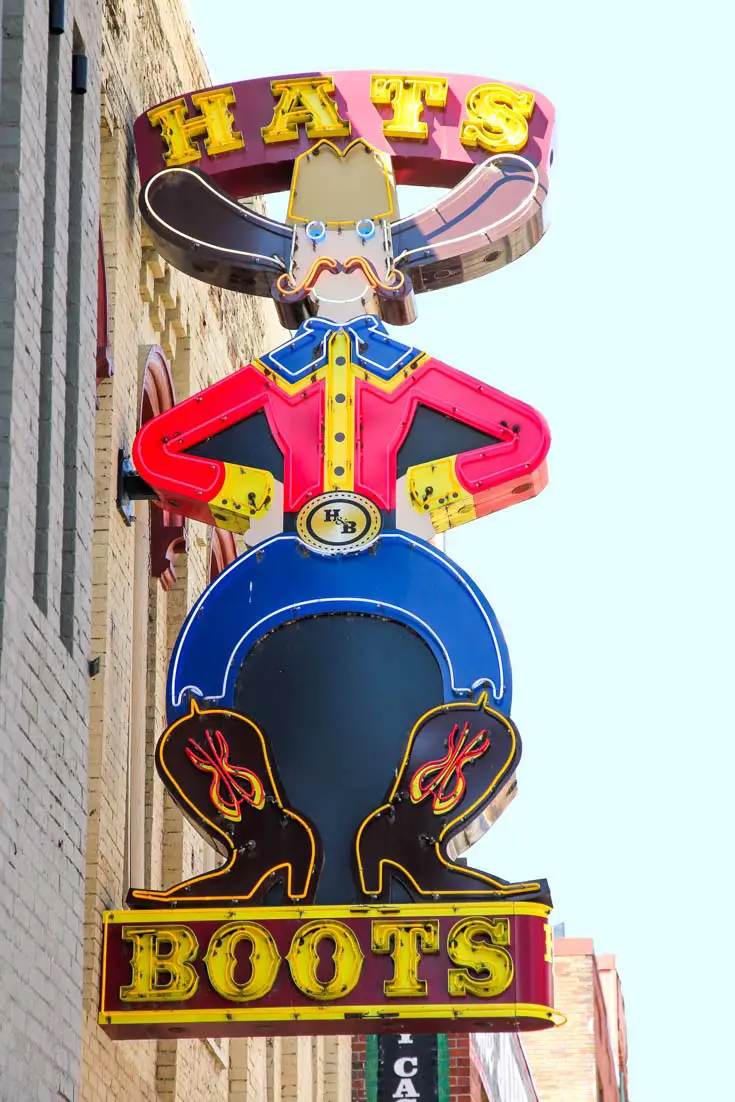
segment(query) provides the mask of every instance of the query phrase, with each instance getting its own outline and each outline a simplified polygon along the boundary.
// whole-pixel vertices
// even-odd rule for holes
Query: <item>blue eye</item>
[[[359,237],[365,241],[372,239],[376,232],[376,228],[372,219],[366,218],[359,220],[356,224],[356,231]]]
[[[311,220],[306,227],[306,234],[309,239],[316,243],[320,243],[325,239],[327,231],[324,222],[317,220]]]

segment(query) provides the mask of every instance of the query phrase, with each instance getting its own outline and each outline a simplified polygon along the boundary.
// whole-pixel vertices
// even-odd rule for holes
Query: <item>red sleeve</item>
[[[225,464],[217,460],[186,454],[188,449],[261,410],[265,412],[275,439],[284,456],[284,508],[291,511],[321,489],[321,435],[322,383],[316,384],[290,396],[250,364],[147,422],[139,431],[133,444],[133,458],[138,473],[154,488],[162,503],[208,524],[214,523],[207,503],[217,495],[225,479]]]
[[[423,405],[491,436],[501,442],[458,454],[455,473],[462,485],[474,497],[480,516],[487,501],[498,497],[500,490],[532,483],[537,493],[545,482],[545,460],[550,444],[549,429],[542,415],[526,404],[437,360],[427,359],[392,392],[361,382],[357,394],[359,437],[357,489],[381,497],[384,509],[395,506],[396,456],[409,431],[417,406]],[[445,458],[437,441],[436,459]],[[534,495],[521,490],[523,497]]]

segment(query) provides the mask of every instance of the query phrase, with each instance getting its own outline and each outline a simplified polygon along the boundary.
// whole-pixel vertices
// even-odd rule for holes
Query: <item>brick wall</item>
[[[88,737],[88,667],[91,621],[91,560],[97,228],[98,131],[95,106],[99,98],[100,34],[97,4],[89,0],[67,0],[66,33],[50,39],[46,0],[6,0],[1,4],[0,113],[0,981],[4,993],[0,1027],[0,1100],[79,1099],[83,894]],[[71,94],[72,50],[89,56],[89,87],[86,97]]]
[[[538,1091],[540,1102],[618,1102],[618,1093],[606,1013],[592,940],[587,939],[556,938],[554,945],[555,1008],[566,1016],[567,1022],[559,1028],[524,1035],[523,1043]]]
[[[348,1037],[324,1037],[323,1042],[323,1102],[348,1102],[351,1096],[351,1079],[352,1039]],[[319,1098],[315,1098],[315,1102],[322,1102]]]
[[[352,1042],[351,1071],[352,1081],[352,1102],[366,1102],[367,1098],[366,1087],[366,1037],[353,1037]]]
[[[449,1064],[449,1077],[450,1097],[453,1102],[481,1102],[482,1096],[482,1088],[478,1071],[471,1052],[471,1037],[467,1034],[457,1034],[448,1036]]]

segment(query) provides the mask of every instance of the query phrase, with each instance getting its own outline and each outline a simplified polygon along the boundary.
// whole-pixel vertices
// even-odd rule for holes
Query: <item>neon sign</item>
[[[547,882],[539,877],[513,881],[460,862],[459,852],[503,810],[514,792],[522,740],[510,717],[512,684],[507,649],[494,611],[472,580],[430,541],[437,534],[536,496],[547,483],[548,426],[534,408],[406,343],[388,328],[412,323],[420,295],[491,272],[527,253],[541,237],[552,150],[553,107],[537,92],[478,78],[411,74],[335,73],[252,81],[183,95],[148,111],[135,124],[142,215],[161,256],[192,277],[243,293],[270,296],[290,336],[229,376],[146,423],[133,444],[136,473],[161,507],[240,535],[242,553],[197,600],[173,647],[167,687],[167,726],[156,747],[156,766],[172,798],[222,858],[218,867],[169,887],[135,885],[127,897],[132,910],[106,914],[101,1024],[114,1036],[254,1034],[262,1030],[358,1033],[418,1029],[527,1029],[553,1025]],[[451,190],[422,212],[400,217],[399,183],[439,184]],[[237,200],[290,186],[287,220],[278,223]]]

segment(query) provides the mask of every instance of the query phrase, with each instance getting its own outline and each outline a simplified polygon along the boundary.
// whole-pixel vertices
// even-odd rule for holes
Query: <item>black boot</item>
[[[190,714],[171,725],[159,740],[156,751],[156,767],[172,797],[199,831],[207,836],[228,861],[219,869],[194,877],[165,891],[130,889],[127,902],[133,907],[155,907],[176,903],[212,906],[259,902],[277,880],[285,881],[285,894],[290,901],[308,902],[312,899],[322,862],[321,846],[314,828],[304,817],[286,806],[264,735],[249,719],[226,710],[200,710],[193,701]]]
[[[414,899],[529,900],[551,903],[546,881],[511,883],[452,861],[447,854],[447,845],[474,817],[479,816],[511,779],[521,756],[520,734],[510,720],[488,706],[486,694],[476,703],[448,704],[437,707],[421,717],[411,733],[404,757],[385,802],[362,823],[356,837],[357,882],[363,894],[373,898],[380,897],[387,890],[390,877],[398,878]]]

